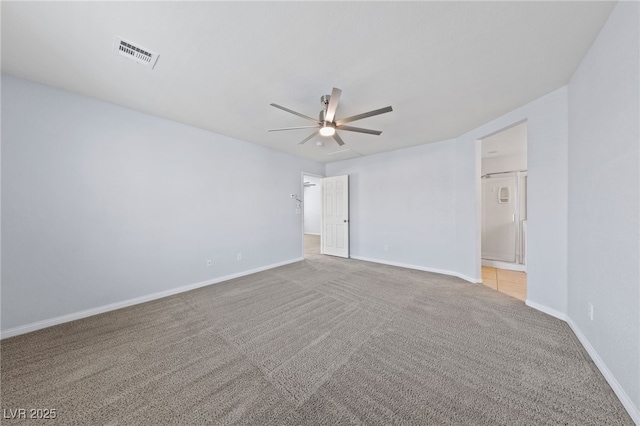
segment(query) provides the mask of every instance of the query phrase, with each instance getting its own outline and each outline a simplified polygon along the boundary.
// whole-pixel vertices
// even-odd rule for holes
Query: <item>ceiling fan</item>
[[[347,123],[385,113],[393,111],[391,106],[390,106],[349,117],[340,119],[336,119],[335,115],[342,91],[336,88],[333,88],[331,95],[325,95],[321,97],[321,104],[324,106],[319,115],[319,120],[281,106],[274,103],[269,104],[272,106],[303,118],[315,123],[316,125],[274,129],[269,129],[268,132],[312,128],[316,129],[313,133],[298,143],[301,145],[310,140],[318,134],[327,137],[332,137],[341,146],[345,144],[342,138],[338,135],[337,130],[342,130],[369,134],[380,135],[381,131],[360,128],[344,125]]]

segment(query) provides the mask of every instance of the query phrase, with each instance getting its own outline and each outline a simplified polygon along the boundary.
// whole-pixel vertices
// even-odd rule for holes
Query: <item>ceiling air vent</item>
[[[158,54],[124,39],[116,35],[114,42],[113,49],[119,54],[151,68],[153,69],[159,56]]]

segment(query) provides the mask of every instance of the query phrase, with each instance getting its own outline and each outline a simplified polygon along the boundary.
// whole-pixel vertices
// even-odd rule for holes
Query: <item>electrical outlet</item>
[[[212,266],[212,261],[211,259],[207,259],[206,263],[208,267]]]
[[[384,251],[389,251],[389,245],[384,245]]]
[[[588,311],[590,320],[593,321],[594,312],[594,308],[592,304],[589,301],[588,306]]]
[[[242,253],[238,253],[237,256],[237,261],[241,261],[242,259]]]

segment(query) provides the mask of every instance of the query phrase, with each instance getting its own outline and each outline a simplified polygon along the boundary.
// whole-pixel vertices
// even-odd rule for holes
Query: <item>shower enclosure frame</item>
[[[527,226],[526,221],[527,199],[526,195],[527,187],[527,170],[510,170],[512,171],[495,172],[482,175],[479,180],[480,204],[480,233],[479,250],[481,266],[491,266],[520,271],[526,271],[526,230]],[[483,181],[492,177],[508,177],[508,175],[513,175],[515,182],[515,193],[513,198],[514,208],[513,218],[514,234],[514,258],[513,262],[503,260],[484,258],[482,250],[482,232],[486,218],[483,215],[482,208],[483,196]]]

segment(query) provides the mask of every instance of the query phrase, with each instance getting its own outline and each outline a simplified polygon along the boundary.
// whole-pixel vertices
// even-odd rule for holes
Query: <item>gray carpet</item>
[[[633,425],[631,419],[566,324],[525,306],[522,302],[488,288],[451,277],[352,260],[309,254],[305,261],[135,306],[1,341],[2,409],[56,408],[58,417],[46,424],[111,425],[164,424],[339,425],[343,424],[396,425],[452,424],[461,425],[566,425]],[[3,424],[20,423],[4,419]]]

